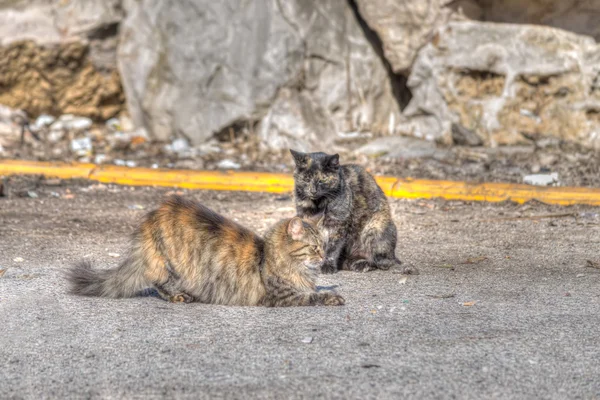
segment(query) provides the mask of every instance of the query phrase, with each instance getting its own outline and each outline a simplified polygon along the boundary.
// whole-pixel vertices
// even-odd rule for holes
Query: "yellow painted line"
[[[92,164],[44,162],[11,160],[0,160],[0,175],[41,175],[66,179],[81,178],[107,183],[142,186],[161,186],[193,189],[250,191],[278,193],[293,191],[293,176],[285,174],[227,171],[205,171],[135,168],[104,165],[97,166]],[[584,204],[600,206],[600,189],[573,187],[543,187],[505,183],[474,183],[454,181],[441,181],[406,179],[379,175],[376,180],[387,196],[406,199],[427,198],[440,198],[452,200],[498,202],[509,201],[520,203],[532,200],[537,200],[544,203],[563,205]]]

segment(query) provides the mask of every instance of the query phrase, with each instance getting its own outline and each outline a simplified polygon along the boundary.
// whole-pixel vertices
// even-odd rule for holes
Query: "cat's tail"
[[[151,285],[144,276],[144,271],[145,267],[143,258],[130,256],[121,264],[117,268],[104,270],[98,269],[94,269],[89,261],[83,261],[78,263],[71,269],[67,271],[66,276],[71,285],[70,292],[77,295],[116,298],[131,297],[143,289]]]

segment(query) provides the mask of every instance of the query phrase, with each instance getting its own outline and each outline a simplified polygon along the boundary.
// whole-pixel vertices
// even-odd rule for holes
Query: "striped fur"
[[[278,222],[268,232],[263,239],[244,227],[214,212],[203,205],[174,196],[166,200],[157,210],[150,212],[134,235],[131,253],[118,268],[106,270],[92,269],[88,263],[81,263],[67,273],[74,294],[117,298],[133,296],[142,289],[153,286],[163,298],[172,302],[197,302],[228,305],[253,306],[257,305],[277,306],[338,305],[345,303],[340,296],[331,292],[316,292],[315,283],[316,269],[322,260],[321,238],[317,229],[308,222],[296,217]]]

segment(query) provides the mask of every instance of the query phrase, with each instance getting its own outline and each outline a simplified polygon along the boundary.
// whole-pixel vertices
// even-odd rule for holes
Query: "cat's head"
[[[286,252],[293,264],[298,265],[302,265],[310,269],[317,269],[323,261],[324,254],[322,238],[316,225],[313,221],[304,220],[299,217],[295,217],[286,222],[285,234],[287,239],[284,245]]]
[[[289,149],[295,161],[294,179],[297,193],[302,197],[314,200],[330,195],[335,194],[340,185],[340,167],[338,154],[330,155],[321,152],[309,153],[303,153]]]

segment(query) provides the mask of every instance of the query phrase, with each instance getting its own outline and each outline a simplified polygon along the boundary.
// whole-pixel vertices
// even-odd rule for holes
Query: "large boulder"
[[[119,0],[55,1],[33,0],[17,0],[0,3],[0,104],[26,110],[32,116],[44,113],[56,114],[72,113],[99,119],[108,119],[124,109],[124,99],[116,66],[116,50],[118,27],[122,14]]]
[[[407,83],[413,94],[412,100],[403,112],[408,121],[403,130],[418,136],[450,142],[453,128],[472,130],[488,145],[510,144],[546,136],[552,136],[598,147],[600,138],[600,49],[593,39],[553,28],[537,26],[454,21],[436,30],[432,40],[419,51]]]
[[[168,2],[142,0],[126,2],[127,17],[122,26],[118,60],[130,112],[135,123],[146,128],[153,138],[165,139],[178,134],[198,144],[218,132],[245,126],[253,127],[268,147],[297,147],[301,149],[321,148],[334,140],[337,133],[364,129],[385,132],[393,130],[399,118],[399,110],[385,66],[367,39],[349,3],[336,0],[315,2],[307,0],[257,0],[252,2],[195,0]]]
[[[384,54],[396,73],[408,74],[419,49],[430,40],[433,30],[446,23],[452,14],[452,10],[445,6],[453,0],[433,0],[429,1],[417,0],[355,0],[361,15],[367,23],[377,34],[381,40]]]

